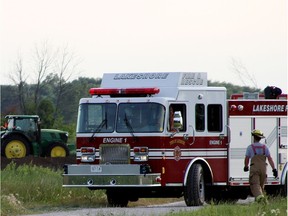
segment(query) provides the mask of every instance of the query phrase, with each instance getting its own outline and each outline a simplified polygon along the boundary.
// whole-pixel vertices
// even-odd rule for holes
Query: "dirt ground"
[[[12,161],[16,163],[17,166],[24,164],[31,164],[44,167],[48,167],[54,169],[62,169],[65,164],[75,164],[76,162],[76,156],[74,155],[69,156],[64,158],[58,158],[40,157],[28,156],[28,157],[16,159],[8,159],[2,156],[1,157],[1,170],[3,170],[8,164],[12,162]]]

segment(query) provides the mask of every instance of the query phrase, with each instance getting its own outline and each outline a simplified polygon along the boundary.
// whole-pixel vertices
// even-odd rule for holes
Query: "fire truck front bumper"
[[[79,165],[64,165],[63,183],[63,187],[85,187],[98,189],[102,189],[112,187],[161,187],[161,173],[143,173],[143,167],[140,165],[131,164],[115,165],[85,165],[81,164]]]

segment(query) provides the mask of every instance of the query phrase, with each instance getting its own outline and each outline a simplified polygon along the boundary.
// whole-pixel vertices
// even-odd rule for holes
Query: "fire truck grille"
[[[99,152],[100,156],[100,164],[129,164],[130,162],[130,146],[127,144],[103,144],[101,145],[100,146]]]

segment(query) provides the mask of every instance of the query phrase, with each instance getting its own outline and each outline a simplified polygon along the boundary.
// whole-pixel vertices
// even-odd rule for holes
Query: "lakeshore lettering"
[[[168,72],[163,72],[165,73],[131,73],[115,74],[113,80],[121,81],[124,80],[160,80],[162,81],[167,80],[173,78],[173,76],[171,77]],[[198,72],[200,73],[180,73],[182,74],[181,79],[179,84],[182,86],[207,86],[207,80],[206,75],[207,74],[203,73]]]
[[[288,106],[288,105],[253,105],[253,112],[287,112]]]
[[[114,76],[114,80],[135,80],[148,79],[152,80],[153,79],[162,79],[162,80],[167,78],[169,74],[170,73],[129,73],[127,74],[117,74]]]

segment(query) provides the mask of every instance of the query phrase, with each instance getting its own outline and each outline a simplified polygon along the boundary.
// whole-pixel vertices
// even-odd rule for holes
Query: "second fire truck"
[[[81,98],[79,105],[76,145],[77,151],[77,164],[65,165],[63,187],[85,187],[92,190],[105,189],[110,206],[127,206],[129,201],[136,201],[140,198],[147,197],[183,197],[187,206],[198,206],[211,201],[234,201],[238,199],[246,199],[250,193],[248,173],[243,171],[246,147],[252,143],[251,130],[256,129],[263,131],[266,137],[265,141],[275,162],[280,178],[274,178],[272,172],[269,168],[267,182],[265,187],[268,194],[286,193],[287,183],[287,95],[279,95],[272,99],[268,99],[257,93],[246,93],[239,95],[233,95],[231,99],[227,100],[226,88],[207,86],[207,73],[182,73],[110,73],[104,74],[100,88],[94,88],[90,89],[91,98]]]

